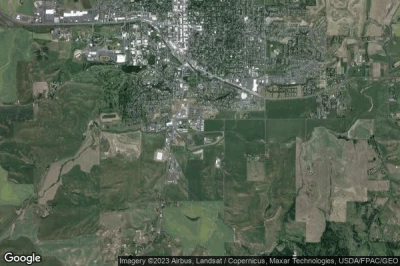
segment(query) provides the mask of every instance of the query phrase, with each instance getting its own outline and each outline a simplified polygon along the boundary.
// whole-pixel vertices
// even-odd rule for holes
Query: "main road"
[[[14,19],[0,9],[0,21],[4,23],[9,27],[59,27],[66,26],[99,25],[118,25],[128,23],[143,22],[148,24],[158,32],[162,36],[160,29],[159,30],[160,23],[141,17],[137,17],[129,19],[118,21],[86,21],[63,23],[52,23],[48,22],[40,23],[35,23],[23,22],[23,21]],[[177,50],[175,46],[163,37],[164,42],[170,50],[174,57],[175,57],[183,64],[187,64],[193,69],[209,78],[216,79],[222,82],[241,90],[246,93],[248,93],[257,97],[265,98],[256,92],[241,86],[223,78],[217,76],[205,70],[194,61],[187,58],[181,53]]]

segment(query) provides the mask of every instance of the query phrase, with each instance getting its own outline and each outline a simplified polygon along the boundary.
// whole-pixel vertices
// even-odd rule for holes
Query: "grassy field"
[[[31,239],[35,239],[37,235],[38,225],[36,221],[35,213],[33,208],[27,208],[24,214],[24,219],[18,220],[14,223],[14,229],[10,237],[11,240],[15,240],[21,237],[27,237]]]
[[[75,10],[88,9],[92,8],[92,4],[95,3],[96,0],[81,0],[77,1],[73,0],[60,0],[59,2],[60,6],[62,9],[71,10]]]
[[[100,164],[100,205],[103,210],[111,210],[124,209],[129,202],[145,202],[152,201],[157,198],[157,193],[160,193],[164,184],[164,177],[167,163],[154,161],[154,152],[164,147],[165,134],[143,134],[142,141],[142,153],[138,160],[128,160],[122,156],[118,156],[102,160]]]
[[[16,14],[16,13],[31,16],[33,15],[34,1],[32,0],[27,0],[23,1],[23,4],[19,4],[19,0],[3,0],[1,1],[0,2],[0,9],[5,12],[9,15],[12,16]]]
[[[189,255],[198,244],[206,248],[211,255],[224,255],[225,253],[224,244],[233,240],[233,230],[226,225],[218,218],[223,208],[223,203],[219,201],[208,201],[204,202],[183,202],[181,207],[177,207],[167,206],[164,210],[163,229],[170,235],[175,238],[180,238],[183,248],[183,255]]]
[[[393,63],[394,63],[400,60],[400,36],[395,36],[388,41],[387,49],[387,53],[388,55],[391,59]],[[396,27],[397,29],[397,26]]]
[[[338,133],[343,133],[347,132],[350,127],[352,126],[353,122],[348,119],[307,119],[306,122],[306,135],[305,139],[307,140],[310,138],[313,131],[316,127],[325,127],[330,130],[332,130]]]
[[[207,147],[203,149],[203,160],[188,160],[184,172],[185,176],[188,181],[188,191],[189,199],[192,200],[203,201],[208,200],[217,201],[222,199],[223,174],[222,171],[216,168],[215,165],[216,158],[222,158],[223,150],[223,146],[222,145],[218,146],[213,146]]]
[[[83,236],[62,240],[41,241],[38,246],[40,249],[42,255],[49,256],[53,256],[58,258],[62,263],[62,265],[103,265],[100,261],[101,251],[101,247],[100,242],[98,237],[94,235],[86,235],[88,236]],[[54,264],[55,266],[58,264]]]
[[[308,120],[302,119],[266,119],[266,141],[274,141],[282,143],[293,140],[297,137],[304,138],[306,129],[306,121]]]
[[[7,173],[4,169],[0,167],[0,205],[11,205],[18,206],[28,197],[33,195],[33,185],[21,184],[15,184],[7,180]]]
[[[51,33],[35,33],[34,31],[33,35],[33,39],[37,39],[41,40],[52,41],[52,37]]]
[[[227,132],[232,131],[237,132],[241,136],[243,137],[245,141],[249,142],[263,140],[265,137],[265,121],[263,120],[226,120],[225,123],[225,131]]]
[[[396,37],[400,37],[400,24],[393,24],[392,26],[393,32]]]
[[[43,254],[39,248],[32,242],[32,240],[26,237],[20,237],[20,238],[13,240],[7,239],[5,240],[0,242],[0,251],[4,254],[7,252],[12,252],[15,254],[30,254],[33,252],[38,253],[40,252],[42,256]],[[62,263],[57,259],[53,257],[43,256],[40,265],[47,266],[63,266],[64,264]]]
[[[234,132],[229,131],[225,133],[225,153],[226,163],[225,168],[231,178],[237,181],[247,181],[246,174],[246,159],[244,155],[246,151],[246,143]]]
[[[316,113],[316,100],[314,96],[309,98],[302,99],[284,100],[266,100],[266,117],[270,119],[295,118],[305,118],[308,114],[312,113]]]
[[[14,209],[15,207],[11,205],[0,205],[0,241],[7,235],[6,232],[9,227],[10,227],[14,220],[17,216]]]
[[[0,29],[0,47],[2,47],[2,52],[0,55],[0,102],[4,102],[9,103],[15,101],[17,92],[17,62],[30,60],[32,56],[31,43],[31,33],[25,30],[21,29]]]
[[[356,122],[349,130],[348,135],[349,138],[354,139],[368,139],[373,135],[374,125],[374,120],[359,119]]]
[[[223,131],[224,129],[224,120],[205,120],[204,126],[204,130],[207,131]]]

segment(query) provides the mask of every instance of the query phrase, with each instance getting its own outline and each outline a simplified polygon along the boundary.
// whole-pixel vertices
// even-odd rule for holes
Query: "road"
[[[0,21],[3,21],[7,26],[12,27],[16,26],[29,27],[47,27],[52,26],[56,27],[67,26],[97,25],[115,25],[128,23],[143,22],[147,23],[159,32],[161,36],[162,36],[158,26],[160,25],[151,20],[140,18],[131,19],[120,21],[100,21],[96,22],[92,21],[87,22],[65,23],[27,23],[20,21],[14,19],[7,15],[4,11],[0,10]],[[164,41],[170,50],[174,57],[175,57],[183,64],[187,63],[193,69],[210,78],[216,79],[220,81],[257,97],[264,98],[258,93],[222,78],[215,75],[204,70],[204,68],[195,64],[190,64],[189,61],[193,61],[186,58],[181,54],[178,53],[176,48],[169,42],[164,38]]]
[[[212,79],[216,79],[224,83],[234,87],[244,92],[257,97],[265,99],[267,98],[258,93],[240,85],[206,71],[203,67],[198,65],[195,61],[188,58],[178,51],[178,49],[165,38],[161,33],[159,28],[160,24],[154,21],[140,17],[125,20],[121,21],[96,21],[98,22],[90,21],[86,22],[66,23],[27,23],[14,19],[9,16],[2,10],[0,10],[0,22],[4,23],[10,27],[53,27],[72,26],[93,25],[118,25],[128,23],[143,22],[148,24],[158,32],[163,38],[164,42],[167,46],[171,52],[174,57],[178,59],[182,65],[188,65],[194,70],[205,76]],[[278,99],[270,99],[273,100],[280,100]]]

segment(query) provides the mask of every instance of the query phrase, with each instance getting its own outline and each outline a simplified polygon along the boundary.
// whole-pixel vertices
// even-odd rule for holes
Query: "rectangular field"
[[[16,100],[17,90],[17,65],[18,61],[26,61],[31,60],[32,56],[31,42],[32,38],[31,33],[23,29],[6,29],[0,28],[0,47],[2,47],[2,51],[0,54],[0,102],[7,103],[11,103]]]
[[[269,119],[297,118],[304,118],[311,113],[316,113],[316,97],[310,97],[310,98],[287,100],[266,100],[265,107],[266,105],[266,117]]]

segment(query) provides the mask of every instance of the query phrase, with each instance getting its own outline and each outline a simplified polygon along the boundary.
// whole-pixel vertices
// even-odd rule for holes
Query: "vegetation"
[[[7,179],[7,173],[4,169],[0,167],[0,205],[12,205],[17,206],[21,204],[24,200],[31,196],[33,196],[33,185],[23,184],[15,184],[11,181]]]
[[[226,226],[219,218],[219,214],[222,210],[223,206],[222,202],[217,202],[209,201],[207,202],[183,202],[181,207],[166,207],[164,211],[165,227],[165,231],[173,237],[178,237],[181,239],[184,250],[183,254],[188,255],[192,253],[197,245],[205,247],[209,254],[216,256],[225,254],[224,246],[225,242],[231,242],[233,239],[233,230]]]
[[[22,29],[4,29],[0,28],[0,47],[2,47],[2,52],[0,56],[0,102],[7,103],[11,103],[16,100],[17,90],[17,65],[18,61],[25,61],[30,60],[32,56],[31,51],[31,33]]]

